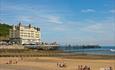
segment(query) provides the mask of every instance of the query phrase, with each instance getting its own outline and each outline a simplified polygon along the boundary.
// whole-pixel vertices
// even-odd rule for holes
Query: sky
[[[12,25],[13,24],[17,25],[20,22],[24,25],[32,24],[33,26],[42,28],[41,29],[41,34],[42,38],[41,40],[45,42],[55,42],[55,41],[60,44],[64,44],[81,45],[104,45],[113,45],[115,46],[115,5],[115,0],[0,0],[0,22],[5,23]]]

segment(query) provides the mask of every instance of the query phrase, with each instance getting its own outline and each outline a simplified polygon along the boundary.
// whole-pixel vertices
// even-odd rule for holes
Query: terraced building
[[[40,43],[41,37],[40,28],[36,27],[34,27],[30,24],[27,26],[25,26],[20,23],[19,24],[15,26],[15,25],[12,26],[12,30],[11,28],[9,33],[11,34],[9,34],[10,38],[10,42],[18,44],[33,44]]]

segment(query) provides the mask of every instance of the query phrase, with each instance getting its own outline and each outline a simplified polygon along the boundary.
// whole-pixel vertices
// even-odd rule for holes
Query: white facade
[[[20,22],[19,25],[15,26],[14,25],[12,29],[10,29],[10,38],[11,42],[13,42],[19,44],[33,44],[40,43],[41,36],[40,32],[40,28],[38,28],[32,27],[29,23],[29,26],[23,26]]]

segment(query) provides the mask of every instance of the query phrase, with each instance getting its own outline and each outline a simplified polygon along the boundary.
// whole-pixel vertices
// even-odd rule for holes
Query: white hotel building
[[[25,26],[20,23],[16,26],[13,25],[12,30],[11,28],[9,34],[10,32],[10,42],[18,44],[33,44],[40,43],[41,35],[40,30],[41,29],[37,27],[37,28],[30,25],[32,24],[30,24],[27,26]]]

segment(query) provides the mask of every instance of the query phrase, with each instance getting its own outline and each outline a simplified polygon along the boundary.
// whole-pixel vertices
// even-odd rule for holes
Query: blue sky
[[[21,21],[24,25],[32,24],[33,26],[40,27],[41,29],[42,37],[42,41],[49,42],[53,42],[55,41],[59,43],[60,44],[71,44],[75,45],[76,44],[80,45],[85,44],[90,44],[109,45],[115,45],[115,19],[114,21],[115,15],[115,0],[0,0],[0,22],[2,22],[10,24],[17,24]]]

